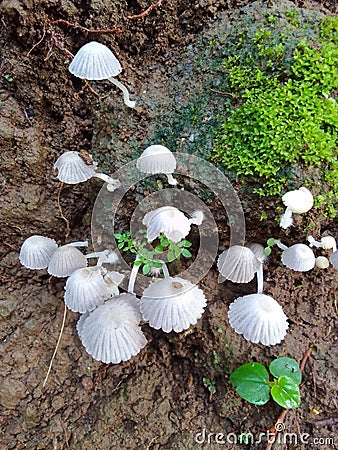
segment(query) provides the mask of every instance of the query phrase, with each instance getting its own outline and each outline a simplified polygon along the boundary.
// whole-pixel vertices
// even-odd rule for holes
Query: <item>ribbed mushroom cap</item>
[[[65,245],[56,249],[52,256],[48,266],[48,273],[56,277],[67,277],[71,275],[76,269],[83,268],[87,266],[87,260],[81,251],[74,247],[69,245]]]
[[[97,163],[94,162],[92,165],[88,165],[81,157],[78,152],[74,151],[67,151],[60,156],[57,160],[54,165],[54,169],[58,169],[58,179],[65,183],[71,184],[75,184],[86,181],[91,178],[96,173]]]
[[[283,251],[282,256],[282,263],[289,268],[296,271],[308,271],[314,268],[315,264],[315,256],[313,252],[310,247],[304,244],[300,243],[301,244],[295,244],[288,248]]]
[[[122,281],[124,277],[124,275],[116,271],[108,271],[104,276],[104,280],[108,289],[110,293],[110,296],[118,295],[119,293],[118,287]]]
[[[333,252],[330,258],[330,260],[331,264],[337,268],[338,268],[338,250],[335,250],[337,251]]]
[[[261,263],[265,263],[268,258],[266,254],[265,253],[263,245],[262,245],[258,243],[250,243],[248,246],[248,247],[254,254]]]
[[[202,290],[189,281],[179,277],[168,277],[163,279],[159,279],[149,285],[144,291],[140,304],[140,308],[143,320],[148,321],[150,326],[156,329],[161,329],[167,333],[173,331],[180,332],[195,324],[202,315],[206,306],[206,299]]]
[[[51,259],[53,254],[58,247],[54,239],[53,239],[39,235],[33,235],[25,240],[20,250],[19,259],[22,265],[30,269],[43,269],[47,267]]]
[[[325,236],[321,238],[322,247],[325,249],[331,249],[335,247],[336,246],[336,242],[334,238],[331,236]]]
[[[271,297],[263,294],[250,294],[236,299],[230,306],[228,314],[230,325],[234,328],[237,333],[242,334],[245,339],[254,343],[261,343],[268,346],[280,343],[285,337],[288,326],[287,318],[283,311],[281,306]]]
[[[234,245],[220,254],[217,262],[217,266],[220,273],[224,278],[237,283],[246,283],[252,280],[261,263],[260,261],[250,249],[246,247],[238,245]]]
[[[290,191],[283,195],[282,200],[285,205],[294,213],[304,213],[308,211],[312,208],[313,204],[313,195],[306,187],[302,187],[297,190]]]
[[[147,226],[147,237],[148,241],[152,241],[158,237],[162,233],[170,240],[174,242],[179,242],[189,234],[191,222],[181,211],[174,207],[169,206],[165,206],[157,209],[146,214],[143,219],[143,224]]]
[[[77,328],[80,338],[88,353],[95,359],[103,362],[107,364],[112,363],[116,364],[122,361],[126,361],[137,354],[146,345],[147,341],[139,325],[139,313],[133,303],[128,301],[128,293],[120,296],[116,296],[99,306],[93,311],[81,317],[78,323]]]
[[[174,156],[170,150],[166,147],[161,145],[152,145],[146,148],[138,159],[136,165],[138,169],[142,172],[150,174],[167,173],[172,173],[176,168],[176,160]]]
[[[100,269],[96,266],[91,267],[86,267],[75,270],[69,277],[66,282],[64,300],[68,308],[75,312],[85,313],[91,311],[110,297],[110,292],[105,282]]]
[[[123,70],[118,60],[108,47],[98,42],[92,41],[92,42],[85,44],[76,54],[69,67],[69,71],[74,75],[82,79],[93,80],[102,80],[117,76]]]

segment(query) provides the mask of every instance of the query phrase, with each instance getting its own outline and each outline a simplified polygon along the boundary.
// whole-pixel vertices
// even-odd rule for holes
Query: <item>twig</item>
[[[233,97],[231,98],[235,98],[235,95],[228,92],[216,90],[211,88],[209,90],[212,92],[217,93],[223,95],[227,95]]]
[[[123,31],[119,28],[109,29],[89,29],[80,25],[73,23],[63,19],[59,19],[48,22],[50,25],[54,25],[63,24],[75,29],[79,29],[82,31],[90,33],[103,34],[109,34],[116,33],[114,34],[119,34]]]
[[[45,387],[46,384],[51,370],[52,366],[54,360],[60,343],[64,328],[66,318],[67,308],[66,304],[64,304],[64,309],[63,320],[61,326],[60,333],[51,359],[47,373],[47,374],[43,383],[43,387]]]
[[[60,417],[60,422],[65,435],[65,436],[64,440],[67,448],[68,449],[70,450],[71,446],[70,448],[69,441],[69,434],[66,428],[64,423]]]
[[[151,5],[151,6],[141,13],[137,15],[129,16],[127,17],[132,20],[137,19],[144,17],[148,15],[155,9],[160,6],[161,6],[163,0],[158,0],[157,2]]]
[[[286,416],[289,410],[287,409],[283,409],[275,424],[268,431],[269,440],[267,446],[266,445],[266,450],[271,450],[272,446],[275,441],[276,436],[279,432],[284,430],[285,429],[284,422]],[[312,350],[310,347],[306,352],[305,352],[299,367],[300,367],[300,371],[303,373],[306,364],[310,356],[311,356]]]
[[[28,51],[27,56],[29,56],[34,49],[43,41],[46,35],[46,28],[43,29],[43,34],[40,40],[32,46],[32,48]]]
[[[57,203],[58,201],[58,208],[62,219],[65,221],[66,225],[66,231],[65,240],[66,242],[68,238],[70,233],[70,223],[68,219],[64,216],[61,204],[60,202],[61,192],[64,185],[64,184],[65,183],[61,182],[58,192]]]

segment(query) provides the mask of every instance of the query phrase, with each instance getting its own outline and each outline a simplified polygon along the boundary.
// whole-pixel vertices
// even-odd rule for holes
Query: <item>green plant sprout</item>
[[[272,248],[272,247],[275,243],[275,239],[274,238],[270,238],[266,241],[267,245],[264,249],[264,253],[267,257],[268,256],[271,254]]]
[[[249,402],[259,406],[266,404],[270,398],[270,394],[275,402],[286,409],[299,408],[301,401],[299,388],[302,378],[301,372],[298,363],[293,358],[283,357],[272,361],[269,366],[269,370],[273,377],[273,381],[269,381],[269,373],[262,363],[254,362],[244,364],[237,368],[230,376],[230,381],[240,396]]]
[[[137,238],[132,239],[130,231],[123,233],[115,233],[114,236],[117,240],[118,244],[118,248],[124,252],[130,251],[129,252],[138,255],[133,265],[137,267],[142,266],[142,274],[147,275],[154,269],[161,269],[164,263],[155,257],[160,255],[164,252],[167,252],[167,262],[172,262],[176,260],[180,260],[181,256],[188,258],[192,257],[191,252],[187,249],[193,246],[191,242],[185,239],[177,243],[170,241],[165,235],[161,234],[158,238],[158,243],[152,250],[146,249],[147,241],[145,236],[146,232],[145,230],[140,230]]]
[[[207,378],[203,377],[202,381],[203,381],[204,386],[207,388],[211,395],[213,395],[216,391],[216,382],[215,380],[211,380]]]

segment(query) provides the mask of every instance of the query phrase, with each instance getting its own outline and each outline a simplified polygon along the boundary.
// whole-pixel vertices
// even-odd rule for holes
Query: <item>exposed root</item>
[[[68,238],[70,233],[70,223],[68,219],[64,216],[62,208],[60,201],[61,197],[61,194],[64,184],[65,183],[61,182],[58,192],[57,203],[58,201],[58,207],[60,214],[61,218],[65,221],[66,225],[66,229],[65,240],[66,242]]]
[[[148,15],[155,9],[161,5],[163,0],[158,0],[157,2],[151,5],[151,6],[141,13],[137,15],[129,16],[127,17],[132,20],[142,18]]]

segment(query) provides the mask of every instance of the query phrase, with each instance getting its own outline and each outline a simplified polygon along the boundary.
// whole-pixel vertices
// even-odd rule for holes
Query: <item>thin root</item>
[[[66,229],[65,240],[66,242],[68,238],[70,233],[70,223],[68,219],[64,216],[61,204],[60,202],[61,194],[64,184],[65,183],[61,182],[58,192],[57,203],[58,201],[58,207],[61,217],[65,222],[66,224]]]
[[[158,0],[157,2],[151,5],[151,6],[141,13],[137,15],[129,16],[127,17],[132,20],[142,18],[148,15],[155,9],[160,6],[161,6],[163,0]]]

